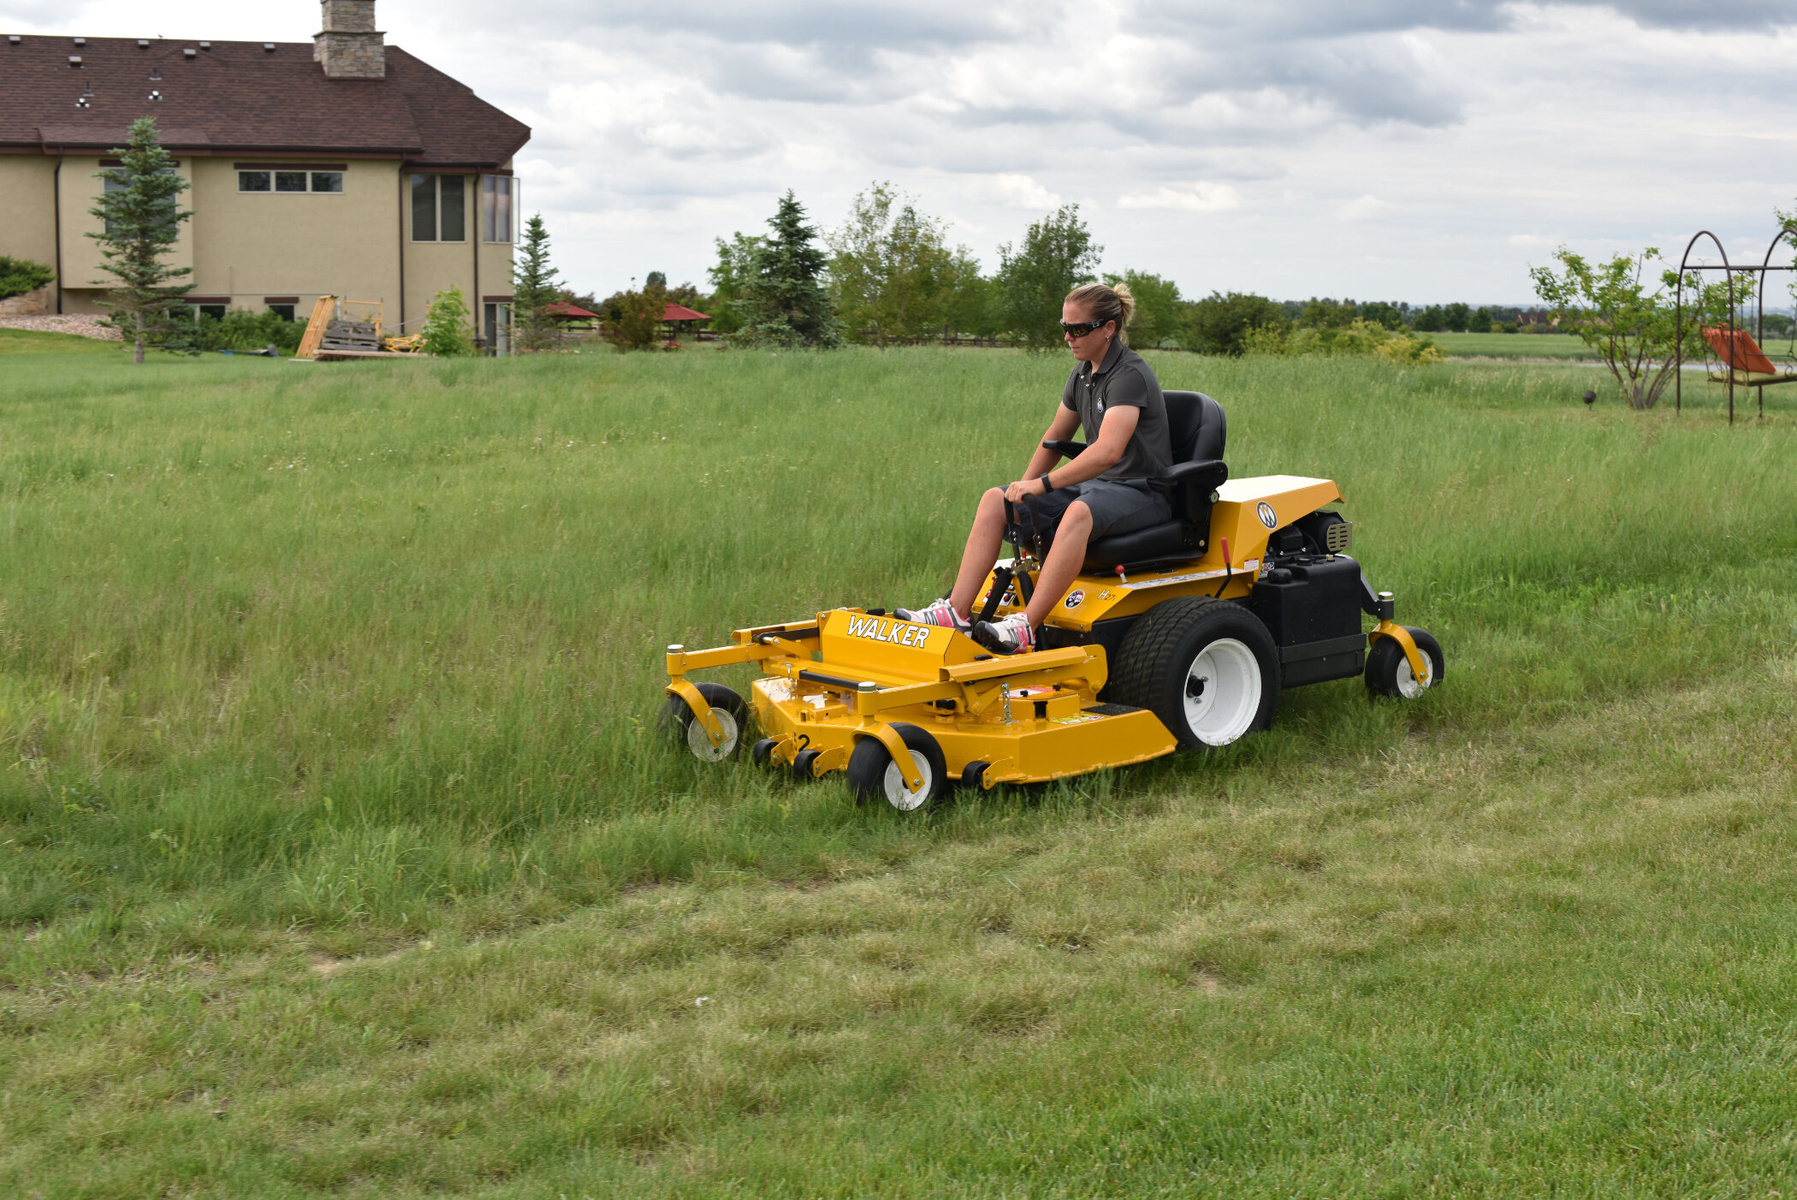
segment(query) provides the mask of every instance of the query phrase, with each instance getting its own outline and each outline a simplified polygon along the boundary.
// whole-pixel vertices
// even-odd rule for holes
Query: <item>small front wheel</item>
[[[1380,636],[1370,648],[1365,669],[1365,684],[1372,695],[1414,699],[1440,683],[1445,673],[1445,659],[1438,641],[1423,628],[1404,626],[1428,666],[1428,677],[1418,680],[1402,647],[1394,637]]]
[[[747,706],[741,697],[727,686],[701,681],[695,685],[717,717],[725,736],[722,742],[714,746],[702,725],[682,698],[671,695],[663,709],[659,724],[678,742],[682,742],[695,758],[705,762],[717,762],[734,756],[741,745],[741,735],[747,724]]]
[[[870,736],[861,738],[850,757],[846,772],[848,785],[853,793],[863,800],[882,799],[901,812],[914,813],[926,811],[939,802],[949,789],[945,757],[935,739],[919,727],[906,723],[895,723],[892,727],[905,744],[922,779],[922,786],[915,790],[908,789],[896,762],[880,740]]]

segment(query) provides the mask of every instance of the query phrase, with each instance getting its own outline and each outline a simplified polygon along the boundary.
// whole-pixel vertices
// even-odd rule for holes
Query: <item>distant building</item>
[[[322,0],[322,28],[311,44],[0,35],[0,253],[50,264],[59,276],[48,288],[7,302],[0,312],[95,312],[111,278],[102,273],[98,221],[89,214],[104,186],[97,175],[136,117],[155,116],[162,141],[191,185],[180,202],[194,212],[169,260],[194,269],[189,303],[218,315],[233,307],[306,316],[320,294],[384,303],[387,326],[417,325],[435,292],[456,285],[468,296],[487,344],[509,339],[511,268],[520,199],[511,161],[529,138],[530,128],[474,95],[470,89],[393,45],[375,27],[374,0]]]

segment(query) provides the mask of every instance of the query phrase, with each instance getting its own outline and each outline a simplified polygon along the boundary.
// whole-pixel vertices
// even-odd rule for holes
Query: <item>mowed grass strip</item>
[[[1788,868],[1793,540],[1788,416],[1729,431],[1716,415],[1583,409],[1584,377],[1557,369],[1155,359],[1169,386],[1202,387],[1229,407],[1232,470],[1335,477],[1370,575],[1448,647],[1448,685],[1416,706],[1369,705],[1352,681],[1291,692],[1276,731],[1222,752],[959,804],[926,825],[743,767],[703,770],[651,743],[661,646],[842,602],[895,603],[939,594],[979,488],[1015,473],[1052,407],[1065,364],[1009,354],[922,351],[323,366],[254,361],[9,367],[0,518],[13,571],[0,586],[0,708],[6,1066],[0,1170],[49,1194],[630,1191],[652,1194],[1219,1190],[1332,1193],[1377,1183],[1498,1192],[1564,1178],[1596,1190],[1746,1193],[1790,1164],[1773,1123],[1790,1048]]]
[[[1596,354],[1577,335],[1566,333],[1543,334],[1461,333],[1427,333],[1429,339],[1451,357],[1469,357],[1511,359],[1556,359],[1596,361]]]

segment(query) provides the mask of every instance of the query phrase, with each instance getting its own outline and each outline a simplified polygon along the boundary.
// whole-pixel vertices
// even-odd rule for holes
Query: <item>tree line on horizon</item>
[[[820,233],[792,191],[783,196],[765,234],[716,238],[708,292],[690,282],[671,288],[662,272],[650,272],[642,285],[604,297],[563,288],[559,298],[600,314],[607,337],[622,348],[645,348],[656,343],[661,310],[670,301],[709,313],[707,328],[739,344],[830,346],[846,343],[885,345],[969,337],[1036,347],[1057,344],[1060,301],[1073,286],[1099,278],[1128,285],[1138,304],[1129,339],[1133,345],[1232,355],[1244,353],[1257,330],[1343,330],[1359,322],[1395,333],[1484,332],[1546,332],[1556,328],[1553,312],[1512,306],[1431,305],[1329,298],[1278,301],[1253,292],[1215,291],[1199,299],[1183,296],[1175,280],[1129,267],[1119,273],[1099,273],[1102,246],[1095,243],[1077,204],[1066,205],[1030,224],[1019,241],[1000,246],[998,269],[988,275],[966,247],[949,244],[946,222],[920,210],[914,199],[881,182],[856,195],[841,227]]]

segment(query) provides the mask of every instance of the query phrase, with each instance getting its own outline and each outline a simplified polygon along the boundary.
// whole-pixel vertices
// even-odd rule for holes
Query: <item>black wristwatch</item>
[[[1039,480],[1044,484],[1045,494],[1056,490],[1047,472],[1039,476]]]

